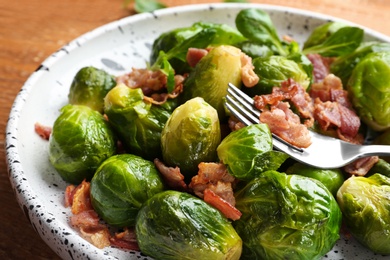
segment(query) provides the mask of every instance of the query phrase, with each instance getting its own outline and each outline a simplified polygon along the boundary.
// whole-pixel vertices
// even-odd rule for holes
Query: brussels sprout
[[[385,160],[380,158],[377,163],[376,162],[367,173],[365,176],[366,177],[370,176],[376,173],[379,173],[385,176],[390,178],[390,163]]]
[[[68,98],[70,104],[80,105],[84,105],[88,106],[97,111],[103,114],[104,104],[104,98],[107,92],[117,85],[114,77],[103,70],[98,69],[93,67],[84,67],[78,71],[73,80],[71,84],[69,93]]]
[[[141,89],[131,89],[122,83],[111,90],[105,97],[105,112],[111,124],[126,148],[133,154],[141,156],[146,159],[152,160],[161,156],[160,138],[162,130],[171,113],[175,106],[169,106],[169,104],[162,106],[158,106],[144,101],[144,96]]]
[[[164,190],[163,182],[153,162],[144,159],[138,156],[130,154],[122,154],[112,156],[103,162],[97,170],[91,181],[90,192],[92,206],[102,219],[112,226],[121,227],[127,227],[135,225],[136,216],[143,203],[154,195]]]
[[[140,210],[136,220],[136,231],[138,244],[142,253],[158,259],[239,259],[241,254],[242,246],[241,238],[237,234],[230,222],[217,210],[202,200],[189,194],[176,191],[165,191],[154,196],[146,202]]]
[[[359,62],[354,69],[348,82],[347,87],[351,100],[361,120],[374,130],[377,131],[382,131],[390,128],[390,105],[389,101],[390,95],[390,52],[377,52],[366,55],[364,59]]]
[[[319,181],[335,196],[336,196],[338,190],[344,181],[344,177],[340,169],[321,169],[313,167],[300,163],[295,163],[286,170],[286,174],[296,174],[308,177],[310,177]]]
[[[190,100],[175,109],[163,129],[161,135],[161,143],[163,160],[167,165],[174,166],[178,166],[187,180],[197,173],[199,162],[211,162],[217,160],[216,149],[221,140],[221,131],[218,116],[216,110],[201,98],[197,97]]]
[[[150,63],[153,64],[157,61],[161,51],[166,53],[169,52],[173,49],[183,49],[183,52],[178,52],[186,54],[188,47],[205,48],[214,45],[223,45],[221,44],[233,45],[246,39],[235,29],[225,24],[219,24],[202,22],[198,22],[189,27],[175,29],[162,34],[154,41],[150,58]],[[190,68],[186,62],[183,55],[175,54],[174,57],[169,58],[169,61],[177,73],[189,72]],[[205,33],[209,37],[197,37],[201,33]],[[190,41],[193,42],[192,46],[187,46],[186,42]],[[192,41],[192,38],[197,38],[197,41]]]
[[[246,41],[238,44],[236,46],[242,50],[242,52],[243,52],[252,58],[263,57],[268,57],[274,54],[274,53],[271,49],[271,48],[266,45],[255,43],[250,41]]]
[[[236,201],[236,206],[242,213],[241,218],[232,223],[243,242],[242,259],[318,259],[326,254],[335,244],[339,237],[341,222],[341,212],[334,197],[322,183],[314,179],[298,175],[288,175],[274,171],[266,171],[259,177],[254,179],[241,188],[235,193]]]
[[[183,102],[195,97],[201,97],[218,111],[218,114],[221,121],[225,119],[226,115],[224,104],[224,99],[227,93],[227,88],[229,82],[237,86],[241,86],[241,50],[235,47],[223,45],[214,48],[204,57],[201,59],[185,81],[184,84],[184,90],[182,94]]]
[[[384,176],[380,174],[375,174],[369,177],[351,177],[344,182],[337,194],[337,199],[348,229],[351,233],[358,241],[371,250],[376,253],[383,254],[390,254],[390,178]]]
[[[341,79],[344,86],[346,86],[353,69],[354,69],[358,62],[362,60],[367,54],[375,52],[390,51],[390,43],[374,42],[364,42],[353,52],[347,55],[342,56],[338,58],[332,63],[330,67],[330,71]]]
[[[250,180],[256,177],[266,170],[277,170],[288,157],[285,153],[273,150],[272,141],[272,136],[269,128],[267,124],[255,124],[240,129],[230,133],[228,136],[223,139],[217,148],[218,159],[227,165],[229,172],[238,179],[245,180]]]
[[[116,142],[114,135],[104,117],[98,112],[84,105],[74,105],[68,104],[62,108],[60,116],[55,120],[52,131],[49,144],[49,159],[51,163],[65,181],[76,184],[80,183],[84,179],[90,180],[98,167],[103,161],[113,155],[116,150]]]
[[[305,89],[307,89],[311,82],[311,78],[306,72],[298,63],[283,56],[272,56],[264,58],[260,57],[253,60],[254,69],[255,73],[259,76],[260,80],[257,85],[251,88],[246,88],[243,90],[251,96],[263,94],[268,94],[272,92],[272,88],[276,86],[281,86],[281,83],[285,81],[290,78],[301,85]]]

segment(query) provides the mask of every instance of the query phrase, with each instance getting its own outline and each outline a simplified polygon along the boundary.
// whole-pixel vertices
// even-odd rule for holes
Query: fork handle
[[[390,145],[363,145],[361,146],[357,146],[358,148],[359,154],[367,156],[372,156],[376,155],[381,156],[389,156],[390,154]]]

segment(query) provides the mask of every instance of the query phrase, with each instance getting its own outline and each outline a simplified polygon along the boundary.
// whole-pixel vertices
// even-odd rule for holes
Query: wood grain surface
[[[61,1],[39,0],[20,0],[16,1],[0,0],[0,159],[0,259],[60,259],[57,255],[48,247],[34,230],[23,213],[16,201],[14,192],[9,181],[4,150],[6,125],[10,109],[17,94],[30,74],[37,68],[44,59],[68,42],[82,34],[94,28],[134,13],[131,5],[125,8],[122,0],[69,0]],[[294,7],[318,12],[342,18],[371,28],[385,34],[390,35],[390,20],[386,18],[390,12],[390,1],[386,0],[283,0],[269,1],[249,1],[253,3],[262,3]],[[208,3],[222,1],[167,0],[161,1],[170,6],[175,6],[187,4]]]

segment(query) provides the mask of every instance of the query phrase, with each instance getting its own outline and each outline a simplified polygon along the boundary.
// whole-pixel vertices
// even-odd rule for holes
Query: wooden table
[[[123,17],[134,14],[131,6],[123,8],[123,0],[70,0],[66,1],[22,0],[14,1],[0,0],[0,133],[0,259],[58,259],[54,252],[45,244],[31,226],[17,203],[9,181],[6,167],[4,145],[5,129],[9,112],[15,97],[25,81],[46,57],[74,38],[96,27]],[[371,28],[390,36],[390,20],[386,19],[390,11],[390,3],[386,0],[289,0],[281,0],[275,1],[269,0],[267,1],[250,1],[252,2],[283,5],[320,12],[349,20]],[[169,6],[200,3],[207,3],[213,1],[179,0],[167,0],[163,1]]]

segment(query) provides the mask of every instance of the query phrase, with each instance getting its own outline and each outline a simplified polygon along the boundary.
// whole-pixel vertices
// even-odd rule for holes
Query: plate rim
[[[253,3],[209,3],[205,4],[194,4],[178,6],[161,9],[151,12],[132,15],[106,23],[78,36],[44,59],[35,71],[31,73],[20,89],[19,93],[16,96],[10,110],[5,133],[5,141],[4,145],[8,177],[18,203],[24,213],[27,217],[30,223],[41,238],[55,253],[61,257],[73,257],[70,252],[66,253],[59,250],[54,244],[50,244],[43,236],[43,230],[38,230],[39,228],[44,229],[47,233],[56,228],[53,222],[43,221],[40,227],[37,227],[29,215],[31,211],[32,204],[27,196],[24,192],[20,192],[21,187],[37,197],[35,192],[28,183],[24,183],[24,174],[25,170],[21,164],[19,151],[17,148],[17,137],[20,111],[22,111],[30,92],[33,91],[35,83],[43,74],[48,67],[61,59],[66,52],[69,52],[78,47],[80,41],[90,41],[99,36],[122,25],[137,22],[144,19],[147,19],[179,13],[203,11],[210,9],[242,9],[252,7],[270,11],[288,12],[304,16],[308,16],[319,19],[324,20],[340,21],[350,25],[359,27],[365,30],[365,32],[383,41],[390,42],[390,37],[382,33],[356,23],[337,17],[312,11],[291,7],[267,4]],[[75,230],[69,237],[69,243],[82,239],[87,243]],[[46,216],[50,214],[43,205],[38,211]],[[80,249],[76,249],[75,255],[86,256]],[[108,252],[105,248],[100,250],[104,252]],[[111,257],[104,255],[109,259]]]

